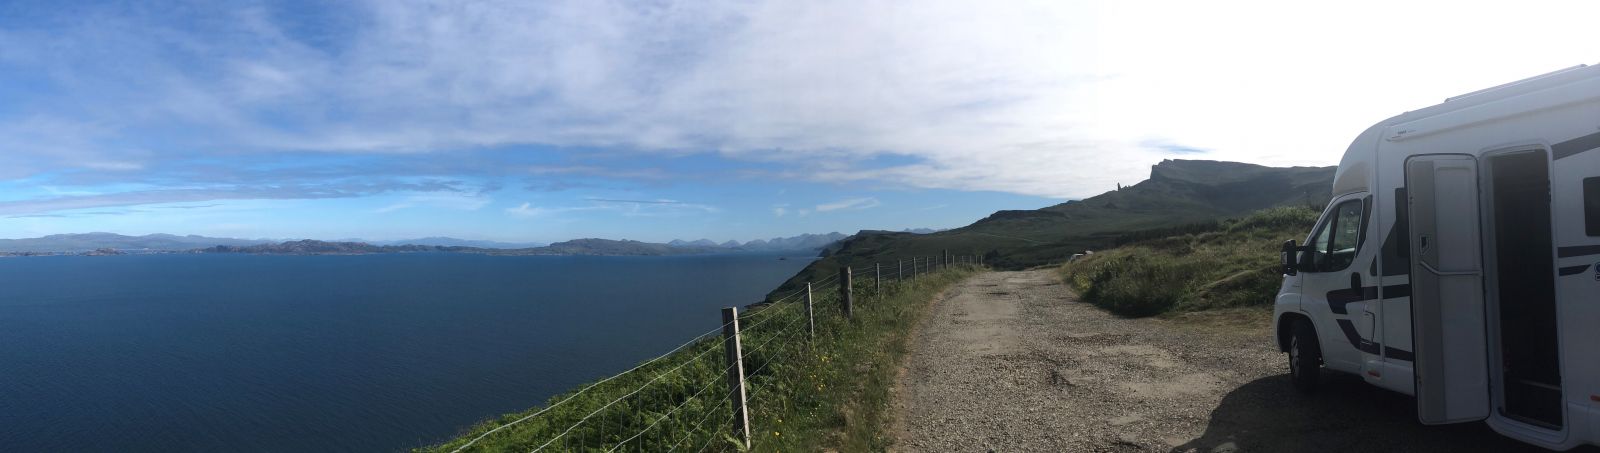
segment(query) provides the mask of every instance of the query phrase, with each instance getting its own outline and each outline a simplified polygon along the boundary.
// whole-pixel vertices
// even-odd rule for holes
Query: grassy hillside
[[[1334,167],[1305,167],[1277,168],[1241,163],[1186,160],[1167,160],[1153,167],[1150,178],[1138,184],[1079,201],[1073,201],[1033,211],[1003,211],[962,230],[999,234],[1050,242],[1093,235],[1103,237],[1121,232],[1241,216],[1260,209],[1278,206],[1322,206],[1329,197]]]
[[[1062,266],[1066,281],[1088,301],[1124,316],[1149,316],[1171,311],[1190,311],[1269,304],[1281,281],[1277,252],[1285,239],[1303,239],[1315,222],[1318,212],[1304,207],[1280,207],[1260,211],[1239,219],[1190,225],[1131,234],[1121,238],[1122,246],[1102,251]]]
[[[856,279],[853,320],[842,318],[836,290],[815,291],[816,336],[813,343],[806,342],[803,306],[795,299],[747,312],[740,319],[754,451],[881,451],[887,447],[886,432],[890,386],[907,349],[907,333],[935,295],[977,269],[969,267],[955,267],[910,281],[884,284],[882,296],[876,296],[870,279]],[[732,418],[724,375],[726,368],[721,339],[714,335],[615,378],[551,398],[545,407],[505,415],[473,427],[459,438],[417,451],[451,452],[483,433],[497,430],[464,450],[529,452],[548,443],[547,451],[659,451],[678,450],[735,451],[740,448],[729,435]]]
[[[842,265],[891,264],[918,256],[936,256],[947,250],[954,255],[985,255],[985,264],[999,268],[1022,268],[1059,263],[1074,253],[1113,246],[1124,233],[1239,217],[1261,209],[1280,206],[1323,206],[1329,197],[1335,167],[1304,167],[1278,168],[1240,163],[1190,160],[1166,160],[1152,167],[1150,179],[1093,197],[1034,210],[999,211],[968,226],[941,232],[921,235],[864,231],[845,243],[773,292],[780,294],[832,274]]]

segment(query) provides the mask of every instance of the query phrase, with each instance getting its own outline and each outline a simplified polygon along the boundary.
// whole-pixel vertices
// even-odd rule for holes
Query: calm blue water
[[[541,404],[553,393],[630,367],[720,324],[719,307],[755,302],[811,260],[761,255],[670,257],[499,257],[453,254],[405,254],[356,256],[165,255],[0,259],[0,451],[393,451],[447,440],[479,420]]]

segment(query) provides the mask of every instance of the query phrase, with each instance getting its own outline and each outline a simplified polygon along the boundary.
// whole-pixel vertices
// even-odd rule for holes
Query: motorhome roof
[[[1393,125],[1508,98],[1532,92],[1559,86],[1590,78],[1600,78],[1600,65],[1580,65],[1575,66],[1508,83],[1471,92],[1448,98],[1442,103],[1416,110],[1403,113],[1380,123],[1378,126]]]
[[[1583,68],[1588,66],[1580,63],[1579,65],[1574,66],[1528,78],[1491,87],[1474,91],[1468,93],[1447,98],[1444,102],[1446,103],[1476,95],[1485,94],[1524,83],[1528,83]]]

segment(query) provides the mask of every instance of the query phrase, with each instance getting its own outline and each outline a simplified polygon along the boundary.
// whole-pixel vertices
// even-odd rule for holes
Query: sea
[[[750,254],[649,257],[511,256],[423,253],[334,256],[179,254],[0,258],[0,451],[270,451],[274,452],[401,451],[449,440],[481,421],[543,404],[554,394],[626,369],[720,325],[719,308],[753,303],[812,261],[812,257]]]

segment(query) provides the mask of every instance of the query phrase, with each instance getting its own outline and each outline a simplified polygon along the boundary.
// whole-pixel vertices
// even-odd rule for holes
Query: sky
[[[546,242],[582,237],[739,240],[865,229],[960,227],[1000,209],[1033,209],[1139,182],[1162,159],[1230,160],[1276,166],[1335,165],[1349,141],[1371,123],[1472,91],[1580,64],[1600,63],[1600,44],[1591,31],[1600,6],[1592,2],[972,1],[580,1],[100,2],[10,0],[0,3],[0,238],[103,231],[127,234],[167,233],[238,237],[390,240],[430,236]]]

